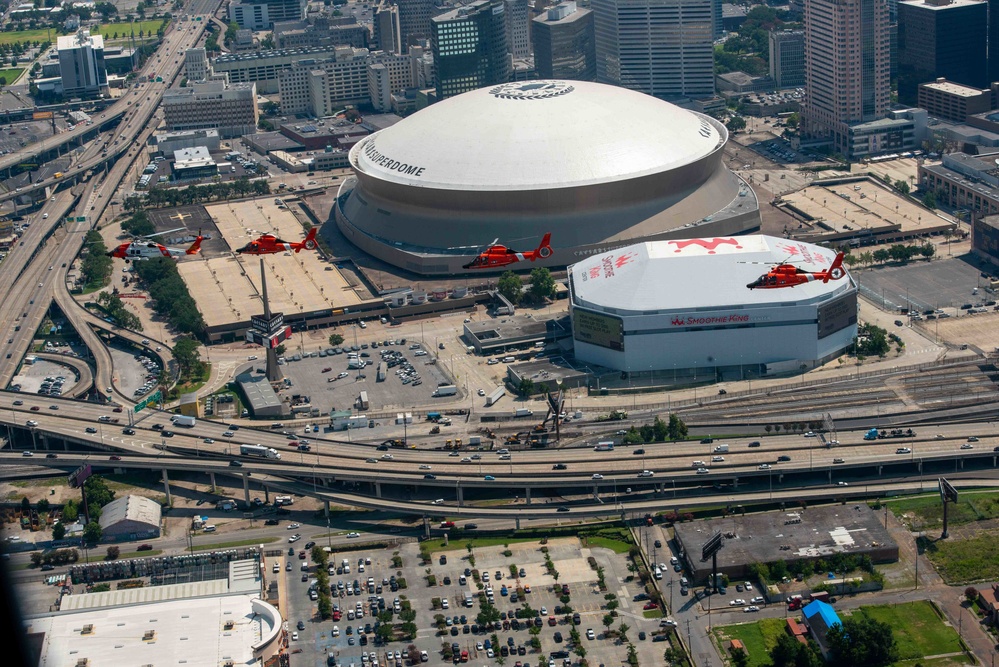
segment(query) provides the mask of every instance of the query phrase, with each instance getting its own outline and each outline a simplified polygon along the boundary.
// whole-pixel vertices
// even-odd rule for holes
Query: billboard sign
[[[702,553],[701,560],[704,561],[708,560],[720,550],[722,545],[722,534],[719,532],[712,536],[702,547]]]
[[[939,478],[938,481],[941,498],[944,503],[948,501],[952,502],[956,504],[958,501],[958,491],[953,485],[944,478]]]
[[[70,488],[81,488],[85,482],[92,474],[92,466],[89,464],[84,464],[76,470],[69,476],[68,480]]]
[[[624,343],[623,320],[617,317],[574,308],[573,313],[573,335],[576,340],[611,349],[617,351],[624,351]]]

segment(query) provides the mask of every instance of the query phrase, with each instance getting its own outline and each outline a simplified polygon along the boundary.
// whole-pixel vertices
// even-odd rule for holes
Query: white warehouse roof
[[[544,80],[511,83],[479,89],[446,99],[362,140],[351,151],[351,163],[360,171],[391,182],[420,187],[467,190],[533,190],[619,181],[673,169],[707,156],[728,138],[701,116],[645,94],[613,86],[589,82]]]
[[[849,283],[850,278],[824,283],[817,281],[786,288],[749,290],[746,286],[781,262],[788,262],[805,271],[812,272],[828,269],[835,259],[836,252],[812,244],[770,236],[757,235],[719,238],[685,239],[640,243],[588,258],[570,267],[575,305],[624,314],[649,314],[653,312],[781,303],[802,303],[826,296]]]
[[[142,496],[134,495],[128,495],[114,500],[103,507],[99,521],[101,528],[105,530],[123,521],[132,521],[148,525],[152,528],[159,529],[161,514],[161,506],[153,500]]]

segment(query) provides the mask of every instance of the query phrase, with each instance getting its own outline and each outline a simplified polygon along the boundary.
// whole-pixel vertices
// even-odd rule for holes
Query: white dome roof
[[[577,305],[624,314],[638,314],[662,311],[758,306],[791,302],[801,303],[823,298],[850,285],[852,279],[809,282],[789,288],[749,290],[746,286],[778,264],[789,262],[805,271],[816,272],[829,269],[836,257],[835,251],[808,243],[764,235],[671,240],[640,243],[582,260],[570,267]]]
[[[558,188],[616,181],[667,171],[696,161],[712,152],[727,138],[721,128],[701,115],[638,92],[602,84],[574,81],[527,81],[479,89],[439,102],[359,142],[351,151],[351,162],[359,171],[387,181],[420,187],[469,190],[513,190]]]

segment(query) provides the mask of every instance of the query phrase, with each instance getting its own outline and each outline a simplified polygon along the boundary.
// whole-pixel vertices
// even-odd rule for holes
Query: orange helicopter
[[[127,262],[135,260],[145,260],[160,257],[172,258],[176,259],[184,255],[193,255],[198,253],[204,237],[199,233],[193,244],[186,249],[168,247],[153,241],[143,242],[135,240],[121,244],[112,250],[108,251],[106,255],[113,258],[123,259]],[[184,227],[147,236],[149,238],[182,230]]]
[[[551,232],[545,234],[538,247],[532,251],[519,252],[502,245],[497,244],[498,238],[494,241],[470,263],[463,265],[463,269],[483,269],[503,267],[514,263],[526,260],[534,261],[539,258],[544,259],[553,255],[553,250],[550,245]]]
[[[303,242],[286,242],[270,234],[265,234],[236,250],[237,253],[255,255],[274,254],[289,251],[299,252],[304,248],[313,251],[317,246],[315,239],[318,228],[312,227]]]
[[[847,274],[842,267],[844,253],[840,252],[836,256],[829,269],[815,272],[804,271],[792,264],[786,263],[779,264],[753,282],[746,286],[750,289],[771,289],[792,287],[814,281],[820,281],[826,284],[830,280],[839,280]]]

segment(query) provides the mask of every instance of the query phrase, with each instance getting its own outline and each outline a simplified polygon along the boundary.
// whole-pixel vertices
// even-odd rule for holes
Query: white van
[[[663,576],[661,568],[657,566],[654,571],[654,576],[656,580],[661,580]]]
[[[216,526],[212,524],[209,524],[204,526],[203,531],[205,533],[211,533],[216,531]]]

